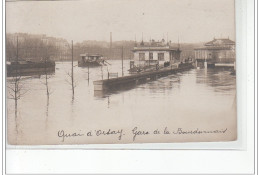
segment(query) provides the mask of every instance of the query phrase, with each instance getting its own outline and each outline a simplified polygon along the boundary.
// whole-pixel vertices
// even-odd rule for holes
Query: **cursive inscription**
[[[110,129],[106,131],[102,130],[96,130],[95,133],[96,131],[96,136],[105,135],[103,136],[114,135],[118,135],[118,140],[122,140],[121,139],[124,134],[123,133],[123,129],[119,130],[112,130]]]
[[[173,129],[166,127],[160,129],[148,130],[141,129],[137,127],[135,127],[131,130],[125,131],[122,129],[110,129],[104,130],[100,129],[96,130],[91,130],[83,132],[81,130],[78,132],[74,132],[68,133],[70,132],[65,132],[65,130],[59,130],[57,136],[62,139],[60,140],[63,142],[68,138],[83,137],[81,136],[90,137],[105,137],[113,136],[117,138],[117,140],[121,141],[123,136],[127,134],[131,137],[132,135],[132,140],[134,143],[139,136],[143,138],[149,135],[153,135],[154,137],[162,135],[170,137],[174,137],[174,135],[193,135],[214,134],[223,134],[227,133],[227,128],[222,129],[202,130],[198,128],[196,129],[184,129],[180,127],[176,129]],[[140,138],[139,141],[141,141]],[[110,138],[113,139],[112,137]]]
[[[132,130],[133,136],[133,141],[135,141],[136,137],[136,136],[141,135],[149,135],[150,134],[149,131],[138,130],[138,128],[136,127]]]
[[[65,138],[72,137],[84,136],[84,134],[80,133],[75,133],[77,132],[71,133],[65,133],[65,131],[64,130],[60,130],[59,132],[58,130],[58,137],[61,137],[62,138],[62,142],[64,142]]]
[[[195,130],[184,130],[181,128],[179,128],[175,131],[173,131],[173,134],[217,134],[224,133],[227,131],[227,127],[226,129],[218,130],[199,130],[198,128]]]

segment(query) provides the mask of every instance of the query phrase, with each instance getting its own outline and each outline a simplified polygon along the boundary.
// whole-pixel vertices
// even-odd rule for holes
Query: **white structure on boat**
[[[180,60],[181,49],[174,47],[172,47],[170,42],[166,43],[164,39],[161,40],[163,41],[159,41],[157,42],[153,40],[152,40],[148,43],[144,43],[143,40],[140,44],[136,44],[133,50],[132,50],[134,54],[134,59],[135,65],[140,66],[144,66],[153,65],[157,64],[162,65],[165,63],[170,63],[170,64],[181,61]]]
[[[207,68],[208,66],[213,67],[218,67],[216,66],[223,67],[233,67],[235,68],[236,55],[235,42],[227,38],[218,39],[214,38],[212,41],[205,43],[203,47],[193,49],[195,50],[196,67],[203,67]]]
[[[89,67],[87,66],[92,67],[100,66],[104,65],[104,60],[102,55],[98,54],[96,54],[90,55],[86,53],[84,54],[80,54],[80,56],[82,59],[78,61],[78,66],[81,67]]]

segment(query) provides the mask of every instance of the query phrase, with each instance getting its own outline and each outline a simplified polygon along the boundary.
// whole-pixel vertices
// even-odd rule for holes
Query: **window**
[[[153,60],[153,53],[149,53],[149,60]]]
[[[140,61],[144,61],[145,59],[145,53],[139,53],[139,59]]]
[[[158,53],[158,60],[160,61],[164,61],[164,53]]]

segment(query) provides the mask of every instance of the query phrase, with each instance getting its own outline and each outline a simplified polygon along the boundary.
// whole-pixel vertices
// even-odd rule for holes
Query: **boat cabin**
[[[87,54],[80,54],[80,56],[82,59],[78,61],[78,66],[81,67],[87,67],[89,66],[91,67],[102,66],[106,64],[104,63],[105,61],[102,55],[98,54],[96,54],[90,55],[86,53]]]
[[[80,58],[81,57],[83,61],[96,61],[100,60],[103,56],[98,54],[88,55],[90,54],[80,54]]]

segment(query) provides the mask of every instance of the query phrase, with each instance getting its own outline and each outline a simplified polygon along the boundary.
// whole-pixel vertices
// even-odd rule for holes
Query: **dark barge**
[[[50,74],[55,73],[55,61],[48,60],[46,61],[12,61],[10,62],[8,61],[6,66],[7,70],[7,77],[18,76],[30,76],[35,75]]]

